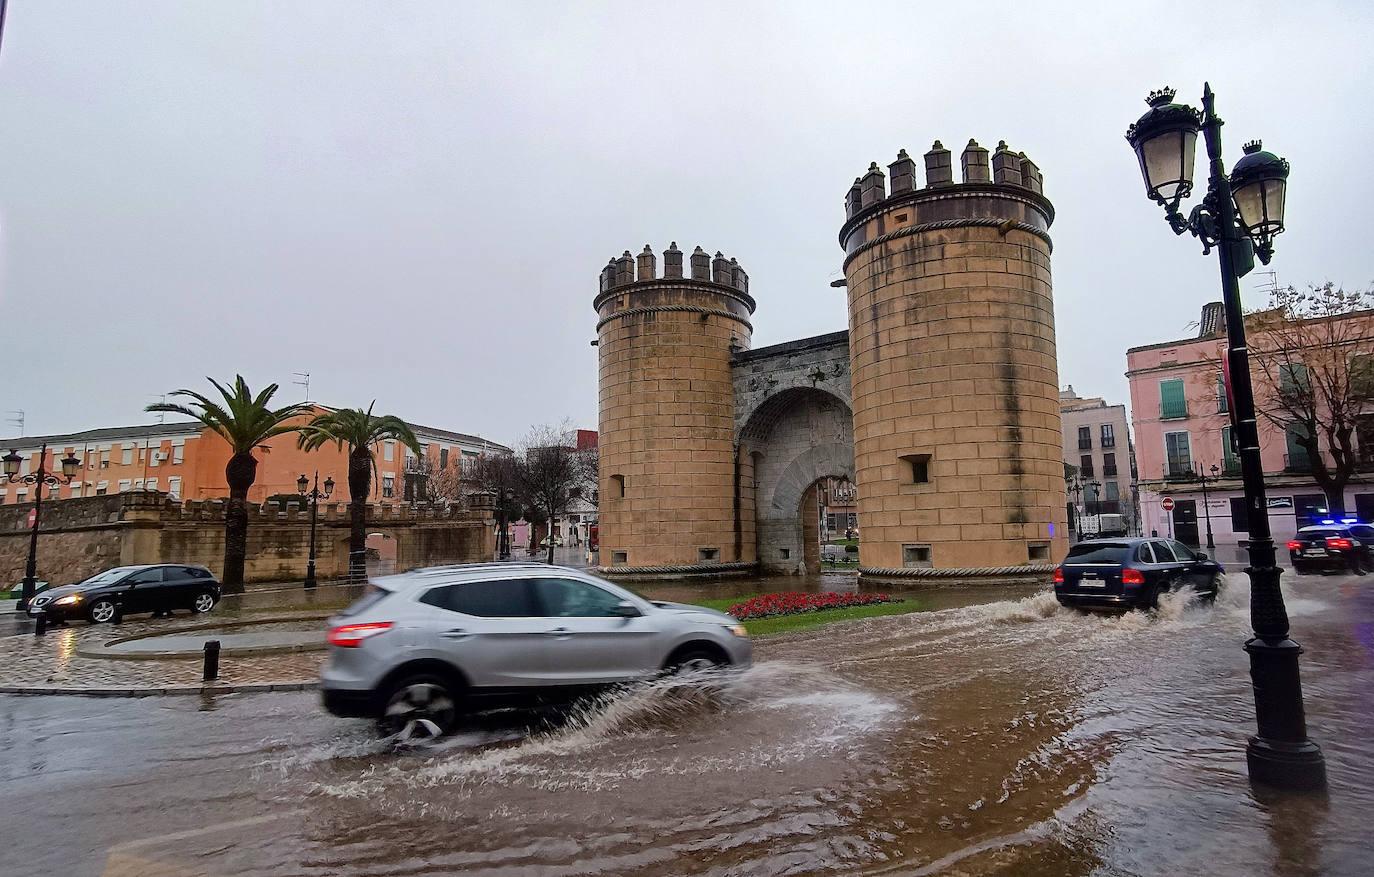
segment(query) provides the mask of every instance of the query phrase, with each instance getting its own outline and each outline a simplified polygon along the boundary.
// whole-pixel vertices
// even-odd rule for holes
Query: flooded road
[[[1049,593],[981,592],[986,602],[969,604],[968,592],[932,591],[930,612],[870,619],[758,642],[756,667],[736,678],[647,684],[565,718],[491,713],[434,749],[398,752],[375,739],[367,723],[325,717],[309,693],[144,699],[0,698],[1,874],[218,875],[942,874],[985,875],[1368,874],[1374,845],[1367,830],[1374,799],[1374,577],[1286,580],[1295,636],[1307,649],[1303,665],[1310,730],[1326,751],[1331,781],[1330,799],[1266,800],[1245,780],[1243,747],[1254,721],[1243,641],[1248,597],[1243,576],[1232,576],[1217,606],[1200,608],[1177,596],[1155,613],[1101,619],[1060,610]]]

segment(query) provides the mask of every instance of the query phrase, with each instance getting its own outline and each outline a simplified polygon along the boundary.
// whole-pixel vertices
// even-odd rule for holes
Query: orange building
[[[48,444],[48,470],[60,473],[59,459],[72,452],[81,463],[79,478],[54,490],[45,488],[45,498],[63,499],[148,489],[165,492],[179,499],[213,499],[229,495],[224,471],[232,451],[224,439],[198,423],[170,423],[95,429],[68,434],[0,439],[0,449],[17,451],[22,457],[21,475],[37,470],[40,446]],[[511,453],[509,448],[477,436],[410,424],[420,443],[423,461],[398,442],[387,441],[374,448],[377,475],[369,500],[376,502],[402,502],[407,496],[406,475],[422,472],[435,482],[459,483],[476,459],[492,453]],[[256,454],[259,463],[256,480],[249,493],[249,502],[262,502],[272,495],[297,493],[297,480],[302,473],[312,477],[318,469],[321,482],[331,476],[337,484],[335,500],[347,500],[347,454],[330,445],[312,453],[298,450],[294,433],[270,439]],[[32,501],[33,486],[0,481],[0,505]],[[306,423],[314,414],[301,416],[299,423]],[[315,412],[328,410],[316,405]]]

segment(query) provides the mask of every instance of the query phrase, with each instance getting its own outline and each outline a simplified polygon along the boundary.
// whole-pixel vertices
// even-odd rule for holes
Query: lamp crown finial
[[[1151,92],[1146,99],[1147,104],[1153,107],[1161,106],[1172,102],[1177,93],[1175,89],[1166,86],[1162,88]]]
[[[1243,153],[1247,155],[1253,154],[1259,152],[1262,148],[1262,140],[1257,139],[1244,143],[1243,149]]]

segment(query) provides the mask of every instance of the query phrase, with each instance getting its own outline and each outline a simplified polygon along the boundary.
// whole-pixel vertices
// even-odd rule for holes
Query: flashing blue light
[[[1354,517],[1340,519],[1341,523],[1346,524],[1350,524],[1359,523],[1359,519]]]
[[[1324,519],[1319,523],[1326,525],[1333,525],[1337,522],[1332,519]]]

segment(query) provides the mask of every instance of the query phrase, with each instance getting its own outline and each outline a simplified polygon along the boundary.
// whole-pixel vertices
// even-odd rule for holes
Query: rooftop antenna
[[[1271,269],[1266,271],[1256,272],[1256,278],[1268,278],[1259,281],[1254,288],[1259,291],[1265,292],[1271,296],[1278,292],[1279,286],[1276,270]]]
[[[298,380],[293,381],[293,384],[304,387],[304,402],[311,402],[310,391],[311,374],[308,372],[293,373]]]
[[[7,422],[15,425],[18,429],[20,438],[25,435],[25,410],[12,410],[7,413],[15,416],[7,418]]]

